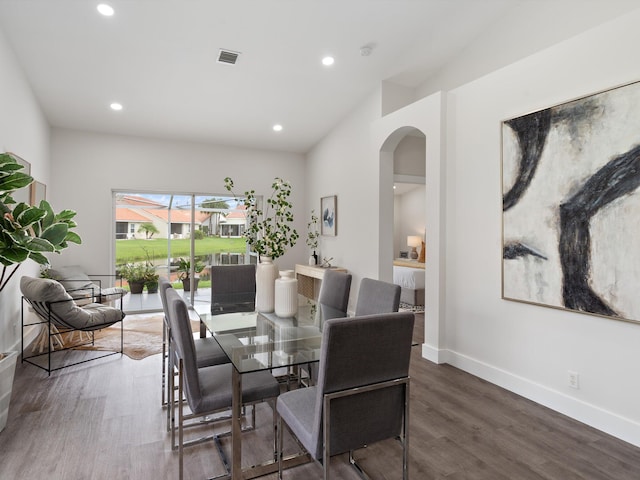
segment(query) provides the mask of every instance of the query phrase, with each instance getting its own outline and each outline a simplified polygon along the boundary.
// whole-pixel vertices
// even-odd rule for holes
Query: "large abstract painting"
[[[631,321],[640,322],[640,168],[640,82],[636,82],[502,122],[503,255],[502,298]]]

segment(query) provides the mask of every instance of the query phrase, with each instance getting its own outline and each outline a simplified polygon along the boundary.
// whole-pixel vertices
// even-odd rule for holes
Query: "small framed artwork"
[[[399,254],[399,258],[404,259],[408,259],[409,257],[409,252],[407,251],[400,251]]]
[[[337,236],[337,196],[332,196],[321,197],[321,235],[326,236]]]
[[[41,200],[46,200],[46,185],[38,181],[34,181],[30,186],[31,190],[31,205],[35,206],[39,205]]]

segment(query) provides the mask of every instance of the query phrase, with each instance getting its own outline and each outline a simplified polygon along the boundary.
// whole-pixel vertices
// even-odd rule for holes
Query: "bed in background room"
[[[424,306],[425,300],[425,264],[416,261],[404,260],[394,260],[393,273],[393,283],[401,287],[401,295],[400,302],[408,304],[412,306]]]

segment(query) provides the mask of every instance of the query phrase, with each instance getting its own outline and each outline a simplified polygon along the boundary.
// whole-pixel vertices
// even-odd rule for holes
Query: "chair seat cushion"
[[[231,407],[232,403],[232,365],[228,363],[221,365],[199,368],[198,373],[202,393],[200,404],[189,406],[195,414],[214,411]],[[242,375],[242,403],[251,403],[277,397],[279,393],[279,386],[277,380],[267,371],[260,371]]]
[[[210,337],[205,338],[198,338],[194,340],[198,368],[229,363],[230,361],[227,356],[214,338]]]
[[[317,388],[315,387],[303,388],[283,393],[278,397],[276,405],[277,411],[286,424],[290,426],[306,450],[316,459],[320,459],[322,455],[321,449],[318,451],[317,439],[313,433],[314,415],[317,396]]]

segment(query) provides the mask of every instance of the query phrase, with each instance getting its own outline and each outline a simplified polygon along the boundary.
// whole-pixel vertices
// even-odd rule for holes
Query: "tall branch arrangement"
[[[318,218],[315,214],[315,210],[311,209],[311,221],[307,225],[308,229],[308,233],[306,243],[312,250],[316,250],[318,246],[318,239],[319,235],[318,226]]]
[[[230,176],[224,179],[226,189],[234,196],[235,200],[245,206],[248,223],[248,227],[243,234],[250,246],[261,256],[268,256],[274,259],[282,256],[288,247],[293,247],[300,236],[291,225],[293,222],[292,205],[289,199],[292,189],[290,183],[276,176],[272,185],[272,194],[266,201],[266,206],[264,211],[258,207],[255,190],[245,191],[244,198],[240,199],[233,191],[234,183]]]
[[[31,176],[20,171],[24,168],[10,153],[1,153],[0,158],[0,260],[2,267],[0,277],[0,291],[2,291],[22,263],[29,259],[46,266],[49,262],[45,254],[52,252],[58,253],[68,247],[68,242],[80,244],[82,239],[71,229],[77,226],[73,219],[77,212],[70,210],[63,210],[56,215],[47,201],[42,200],[38,206],[32,206],[23,202],[17,203],[11,195],[16,191],[29,186],[34,181]]]

